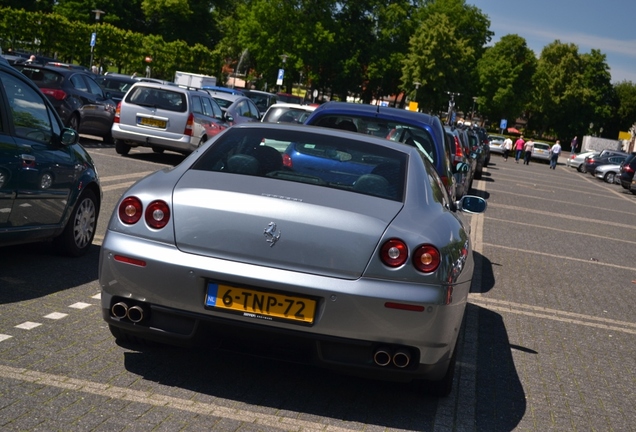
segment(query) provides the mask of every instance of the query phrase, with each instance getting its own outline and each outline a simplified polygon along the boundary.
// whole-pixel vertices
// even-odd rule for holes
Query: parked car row
[[[589,151],[578,154],[571,155],[566,162],[567,167],[576,168],[578,172],[588,173],[599,179],[612,184],[621,184],[622,187],[636,194],[636,182],[633,175],[636,171],[636,152],[631,153],[615,150],[604,150],[599,152],[595,151]]]

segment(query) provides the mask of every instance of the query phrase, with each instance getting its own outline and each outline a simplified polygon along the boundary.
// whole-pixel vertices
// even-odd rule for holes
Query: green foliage
[[[477,69],[479,80],[478,97],[477,101],[481,114],[494,119],[516,119],[524,109],[531,98],[532,78],[536,69],[537,60],[533,51],[528,48],[524,39],[517,35],[508,35],[503,37],[492,47],[486,50],[482,57],[478,60]]]
[[[574,135],[601,131],[612,136],[633,124],[636,113],[636,92],[632,83],[611,84],[605,56],[596,50],[580,55],[577,46],[556,41],[544,48],[539,59],[527,47],[525,40],[517,35],[504,36],[493,46],[487,46],[493,35],[488,17],[464,0],[360,0],[354,3],[332,0],[0,0],[0,43],[3,49],[19,49],[87,65],[91,56],[89,42],[91,33],[97,32],[97,42],[93,53],[95,62],[112,71],[143,75],[149,65],[153,77],[172,79],[177,70],[215,75],[224,83],[226,74],[239,73],[258,89],[274,90],[279,67],[286,69],[282,91],[291,92],[300,83],[336,99],[357,96],[364,102],[402,93],[397,103],[404,102],[404,95],[418,101],[421,110],[437,113],[446,111],[449,92],[457,93],[456,108],[467,113],[475,104],[479,115],[486,120],[507,118],[511,124],[520,114],[528,119],[530,132],[568,139]],[[98,23],[95,19],[94,9],[106,11]],[[594,123],[594,131],[588,131],[590,123]]]
[[[0,38],[4,49],[23,50],[57,58],[63,61],[88,65],[90,56],[90,34],[97,31],[97,41],[94,51],[95,62],[117,72],[145,74],[147,56],[152,57],[152,76],[165,79],[173,79],[175,71],[183,69],[192,72],[208,74],[220,73],[221,65],[220,56],[199,43],[191,46],[183,41],[166,42],[161,36],[142,34],[120,29],[108,23],[86,24],[79,22],[71,22],[61,15],[6,8],[0,10]]]

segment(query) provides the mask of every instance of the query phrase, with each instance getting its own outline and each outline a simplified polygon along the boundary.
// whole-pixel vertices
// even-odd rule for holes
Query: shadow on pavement
[[[18,302],[46,296],[50,294],[88,283],[97,279],[98,275],[98,262],[100,250],[99,246],[93,245],[87,254],[83,257],[73,258],[61,255],[55,250],[51,242],[29,244],[4,247],[0,248],[0,288],[0,304]]]

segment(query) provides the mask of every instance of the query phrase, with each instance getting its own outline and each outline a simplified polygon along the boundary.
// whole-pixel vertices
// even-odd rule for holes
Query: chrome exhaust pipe
[[[404,368],[408,366],[411,360],[410,353],[406,351],[402,350],[396,352],[393,356],[392,360],[394,365],[399,368]]]
[[[380,349],[376,350],[373,356],[373,359],[376,365],[384,367],[385,366],[389,365],[391,361],[391,355],[388,348],[378,348]]]
[[[119,319],[124,319],[127,315],[128,309],[128,305],[123,302],[119,302],[114,304],[111,308],[111,312],[113,316]]]
[[[144,312],[143,308],[137,305],[128,308],[126,315],[131,322],[136,323],[141,322],[144,318]]]

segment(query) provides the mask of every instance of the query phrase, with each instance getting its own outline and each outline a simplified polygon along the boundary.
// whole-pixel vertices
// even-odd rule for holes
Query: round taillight
[[[390,239],[381,247],[380,256],[381,259],[384,264],[390,267],[398,267],[404,264],[408,257],[408,249],[405,243],[398,239]]]
[[[437,248],[431,245],[422,245],[415,250],[413,257],[413,263],[416,268],[420,271],[426,273],[430,273],[434,271],[439,267],[440,263],[440,254]]]
[[[290,155],[286,153],[284,153],[282,157],[283,162],[283,166],[288,168],[292,168],[293,167],[293,163]]]
[[[145,214],[145,219],[147,224],[151,227],[156,229],[160,229],[166,226],[170,218],[170,210],[167,204],[164,201],[158,200],[150,203],[146,209]]]
[[[120,203],[118,211],[119,217],[122,223],[130,225],[137,223],[141,219],[142,215],[142,204],[140,200],[136,197],[127,197]]]

